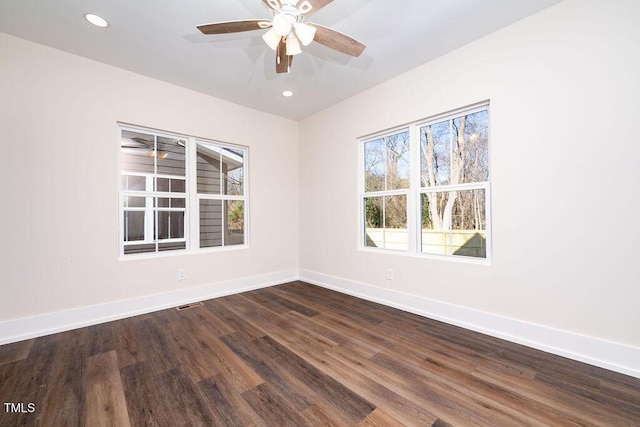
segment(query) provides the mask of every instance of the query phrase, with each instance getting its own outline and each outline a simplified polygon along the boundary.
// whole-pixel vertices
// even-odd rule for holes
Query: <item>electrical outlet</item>
[[[178,280],[185,280],[186,278],[186,269],[178,269],[178,273],[177,276]]]
[[[388,268],[387,267],[385,276],[387,280],[394,280],[394,272],[392,268]]]

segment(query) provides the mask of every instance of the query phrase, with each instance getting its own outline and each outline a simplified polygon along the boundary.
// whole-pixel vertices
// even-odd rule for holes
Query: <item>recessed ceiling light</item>
[[[285,97],[292,97],[294,95],[292,91],[288,90],[286,90],[282,92],[282,95]]]
[[[103,28],[107,27],[108,26],[108,22],[103,18],[97,15],[89,13],[85,14],[85,19],[92,24],[98,27]]]

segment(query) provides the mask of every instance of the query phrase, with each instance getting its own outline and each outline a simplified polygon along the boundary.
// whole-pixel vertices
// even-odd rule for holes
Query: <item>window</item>
[[[200,248],[235,245],[240,245],[244,243],[244,214],[245,210],[244,185],[244,154],[243,150],[220,146],[214,143],[202,141],[196,141],[197,151],[197,203],[199,215],[199,230],[198,239]]]
[[[126,255],[180,250],[187,251],[217,247],[240,246],[246,244],[246,174],[247,152],[245,148],[221,143],[125,126],[120,126],[120,255]]]
[[[362,247],[402,251],[407,253],[458,258],[489,260],[490,256],[489,209],[489,115],[488,104],[484,103],[465,109],[412,124],[405,128],[362,140],[361,216],[362,220]]]
[[[409,167],[410,163],[409,154],[409,132],[405,130],[373,140],[364,143],[365,172],[364,179],[365,190],[364,205],[366,238],[364,242],[365,246],[404,250],[408,250],[407,229],[407,198],[410,185],[409,178],[410,174]]]

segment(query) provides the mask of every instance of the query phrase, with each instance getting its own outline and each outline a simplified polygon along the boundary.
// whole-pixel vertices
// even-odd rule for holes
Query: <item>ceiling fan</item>
[[[154,141],[145,139],[140,137],[123,137],[121,143],[121,148],[133,151],[139,150],[143,153],[139,154],[145,154],[149,157],[157,157],[160,159],[166,159],[169,155],[168,143],[157,141],[157,150],[154,145]]]
[[[262,19],[231,21],[200,25],[196,27],[204,34],[223,34],[250,31],[270,28],[262,37],[267,45],[276,52],[276,73],[288,73],[291,69],[293,57],[302,52],[300,45],[306,46],[315,41],[330,48],[351,56],[358,57],[364,50],[366,46],[357,40],[344,34],[318,24],[305,22],[307,17],[332,2],[334,0],[263,0],[266,6],[272,11],[273,17],[272,21]]]

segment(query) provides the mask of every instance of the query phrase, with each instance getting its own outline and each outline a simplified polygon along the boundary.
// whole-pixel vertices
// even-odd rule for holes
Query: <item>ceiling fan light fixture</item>
[[[281,37],[279,34],[277,34],[274,28],[271,28],[270,30],[265,33],[262,37],[265,42],[271,49],[275,51],[276,50],[279,43],[280,43]]]
[[[168,152],[164,151],[157,151],[153,149],[148,151],[148,156],[152,158],[164,159],[168,158],[169,154]]]
[[[315,27],[308,25],[304,23],[296,23],[295,26],[295,32],[299,40],[304,46],[308,46],[314,39],[316,31]]]
[[[285,13],[279,13],[274,16],[273,21],[273,28],[278,35],[282,37],[286,36],[290,33],[292,24],[289,18]]]
[[[299,41],[295,34],[291,33],[289,35],[286,40],[286,55],[291,56],[299,54],[302,52]]]

